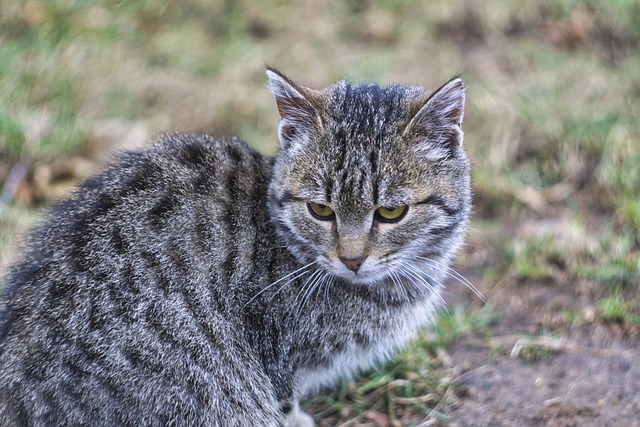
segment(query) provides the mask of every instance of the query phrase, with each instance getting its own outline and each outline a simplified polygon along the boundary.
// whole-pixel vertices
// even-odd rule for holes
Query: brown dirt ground
[[[482,266],[495,261],[495,254],[488,253],[486,237],[480,237],[480,233],[471,233],[463,260],[473,258],[473,267],[462,266],[461,273],[479,287],[496,311],[504,316],[500,323],[484,334],[460,338],[448,351],[450,372],[455,385],[447,395],[441,411],[450,418],[440,424],[447,426],[640,426],[640,334],[617,323],[603,323],[596,314],[598,308],[593,305],[594,295],[601,294],[593,283],[565,281],[521,281],[505,278],[490,286],[482,281]],[[448,307],[463,304],[470,311],[480,308],[481,303],[475,295],[461,285],[454,283],[449,286]],[[120,141],[123,134],[136,129],[137,124],[113,125],[108,138]],[[566,321],[565,310],[570,307],[580,307],[583,323],[572,326]],[[374,421],[366,426],[384,426],[390,423],[384,418],[380,423]]]
[[[441,425],[450,426],[640,426],[640,334],[617,323],[602,323],[594,313],[598,310],[593,305],[595,290],[589,288],[589,284],[568,280],[563,283],[512,279],[490,286],[479,286],[487,299],[504,318],[486,334],[464,337],[448,349],[449,365],[456,386],[446,395],[447,401],[442,410],[450,419]],[[209,82],[192,81],[181,74],[154,75],[141,80],[147,82],[138,91],[155,93],[156,87],[167,88],[173,99],[190,100],[189,106],[173,102],[174,109],[157,120],[176,130],[174,123],[207,129],[215,126],[194,122],[193,117],[219,116],[206,109],[206,114],[192,114],[208,105],[202,90]],[[464,64],[459,65],[473,75],[493,70],[498,80],[506,79],[507,71],[498,69],[506,54],[489,54],[488,46],[476,42],[475,36],[460,33],[460,37],[467,39]],[[402,81],[424,81],[426,76],[439,74],[435,70],[452,68],[441,66],[438,57],[426,61],[416,57],[416,52],[404,49],[410,54]],[[473,310],[480,306],[478,298],[459,285],[451,285],[448,306],[460,303]],[[569,326],[564,311],[569,307],[580,307],[583,323]],[[460,272],[475,284],[482,284],[480,267]],[[109,131],[120,138],[132,129],[138,129],[134,123]],[[315,73],[315,79],[326,82],[322,73]],[[474,242],[469,242],[470,250],[481,250]],[[335,57],[350,56],[338,51]],[[238,79],[246,77],[246,73],[238,73]],[[250,92],[256,87],[245,83]],[[220,77],[221,85],[230,81]],[[442,30],[460,31],[453,27]],[[527,344],[518,351],[520,344]],[[483,262],[491,262],[488,256]],[[7,262],[0,260],[0,266]],[[374,425],[388,425],[381,422]]]
[[[496,288],[485,292],[488,301],[506,315],[491,333],[491,338],[467,337],[457,342],[449,351],[453,368],[459,374],[451,404],[446,412],[452,419],[445,425],[454,426],[640,426],[640,340],[637,334],[629,333],[621,324],[597,324],[588,322],[575,328],[565,327],[563,309],[582,298],[580,284],[528,283],[515,285],[517,292],[501,292],[505,289]],[[451,302],[473,301],[475,297],[465,290],[463,294],[451,295]],[[543,333],[541,325],[557,329]],[[517,351],[519,344],[531,343]]]

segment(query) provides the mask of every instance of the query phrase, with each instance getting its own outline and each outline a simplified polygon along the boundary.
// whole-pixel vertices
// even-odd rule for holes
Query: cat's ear
[[[464,114],[465,90],[462,80],[456,77],[445,84],[431,95],[424,101],[419,101],[418,110],[403,133],[406,134],[413,133],[427,138],[430,145],[434,145],[450,152],[462,146],[463,137],[462,124]]]
[[[282,148],[288,148],[293,144],[298,143],[312,132],[314,128],[319,122],[319,117],[316,109],[312,104],[312,100],[311,90],[303,87],[294,82],[280,72],[272,68],[268,68],[266,72],[269,79],[269,87],[275,98],[281,119],[278,130],[278,134],[280,142]]]

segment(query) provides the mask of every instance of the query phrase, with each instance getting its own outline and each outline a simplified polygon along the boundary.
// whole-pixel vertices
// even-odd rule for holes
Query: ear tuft
[[[447,149],[452,150],[461,146],[463,137],[462,124],[464,114],[465,90],[462,80],[456,77],[445,84],[431,95],[415,115],[404,133],[413,132],[426,136],[430,142]]]
[[[305,92],[309,90],[297,84],[282,73],[273,68],[269,67],[266,71],[269,81],[269,88],[274,96],[276,101],[281,120],[279,127],[279,137],[282,148],[287,148],[293,143],[297,142],[303,135],[312,131],[315,123],[317,123],[318,117],[317,112],[309,100],[309,96]]]

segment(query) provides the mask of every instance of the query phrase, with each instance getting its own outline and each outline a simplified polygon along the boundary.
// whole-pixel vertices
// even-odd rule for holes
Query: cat
[[[305,88],[274,68],[267,68],[268,81],[281,118],[278,128],[279,150],[274,157],[264,156],[237,139],[218,139],[205,135],[166,134],[147,150],[122,154],[117,162],[100,175],[87,181],[67,200],[55,206],[32,238],[23,258],[10,269],[0,304],[0,425],[185,426],[313,426],[313,420],[299,409],[298,400],[390,355],[428,321],[441,302],[440,290],[451,260],[463,239],[471,207],[470,165],[463,148],[464,85],[457,76],[432,94],[414,86],[339,83],[320,89]]]

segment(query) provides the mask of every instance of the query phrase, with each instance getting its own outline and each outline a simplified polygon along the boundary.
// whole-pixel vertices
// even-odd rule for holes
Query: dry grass
[[[275,150],[276,109],[265,87],[264,63],[271,64],[313,87],[344,78],[357,81],[400,82],[433,88],[460,71],[469,89],[465,121],[466,145],[474,164],[477,215],[459,267],[481,277],[475,284],[489,294],[495,289],[507,294],[523,283],[581,284],[583,303],[595,306],[595,322],[617,322],[635,331],[640,323],[638,293],[640,278],[640,65],[640,6],[632,0],[546,1],[519,3],[505,0],[410,2],[353,0],[340,2],[267,2],[237,1],[34,0],[0,3],[0,211],[0,262],[6,264],[12,246],[52,196],[53,183],[92,174],[101,163],[92,154],[104,123],[120,123],[112,134],[123,136],[141,125],[147,138],[167,130],[236,134],[265,152]],[[335,393],[313,400],[325,423],[418,424],[449,404],[445,351],[465,330],[447,335],[437,328],[430,341],[421,340],[399,358],[356,383],[346,383]],[[565,328],[584,322],[582,307],[566,307]]]

